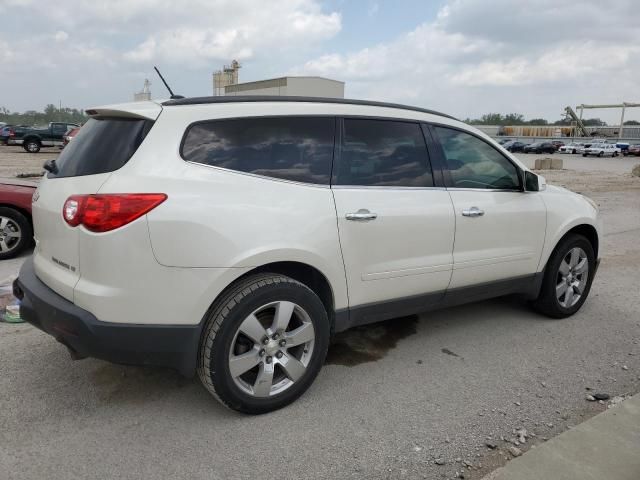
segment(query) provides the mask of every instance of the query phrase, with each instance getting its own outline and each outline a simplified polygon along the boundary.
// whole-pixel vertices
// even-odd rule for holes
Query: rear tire
[[[216,301],[209,311],[201,340],[198,363],[198,374],[205,388],[224,405],[231,409],[250,414],[260,414],[279,409],[293,402],[309,388],[324,363],[328,347],[330,332],[328,316],[323,304],[316,294],[302,283],[282,275],[265,273],[250,276],[233,286]]]
[[[593,247],[586,237],[576,234],[569,234],[561,240],[548,260],[539,297],[533,303],[533,307],[538,311],[552,318],[565,318],[574,314],[581,308],[589,293],[595,271],[596,263]]]
[[[29,153],[37,153],[40,151],[41,147],[41,143],[37,140],[33,140],[29,139],[31,140],[25,140],[23,143],[23,149]]]
[[[33,233],[31,225],[28,219],[19,211],[9,207],[0,207],[0,260],[12,258],[18,255],[30,244],[33,237]]]

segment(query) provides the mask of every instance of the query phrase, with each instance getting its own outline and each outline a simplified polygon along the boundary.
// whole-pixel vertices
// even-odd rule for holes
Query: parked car
[[[589,147],[584,149],[582,154],[584,158],[590,155],[594,155],[600,157],[606,156],[610,156],[615,157],[620,153],[620,149],[614,144],[600,143],[602,144],[594,144]]]
[[[571,143],[559,147],[558,152],[559,153],[569,153],[573,154],[580,153],[584,147],[584,143],[576,142],[571,142]]]
[[[501,145],[505,145],[504,144],[514,141],[513,140],[506,138],[502,138],[504,139],[501,139],[497,142]]]
[[[561,141],[556,140],[549,142],[555,147],[556,151],[561,147],[565,145],[565,143]]]
[[[635,145],[630,145],[629,148],[625,154],[625,155],[640,156],[640,144],[633,144]]]
[[[0,260],[12,258],[20,254],[32,243],[33,233],[31,213],[32,196],[36,188],[37,184],[28,181],[0,179]]]
[[[443,113],[399,105],[342,99],[291,97],[203,97],[92,108],[89,120],[56,160],[49,162],[32,204],[37,242],[33,259],[25,261],[13,289],[21,304],[20,316],[67,346],[76,358],[91,356],[120,363],[170,366],[189,376],[197,371],[205,388],[230,409],[260,414],[285,406],[307,391],[323,364],[331,335],[351,327],[442,307],[513,293],[524,294],[543,314],[559,319],[576,313],[587,298],[598,264],[601,229],[596,204],[582,195],[549,185],[480,131]]]
[[[81,127],[76,127],[74,128],[73,128],[63,135],[63,144],[60,148],[64,148],[77,134],[80,130]]]
[[[526,146],[522,149],[524,153],[534,153],[538,154],[543,153],[555,153],[556,149],[554,145],[550,142],[537,142]]]
[[[63,146],[63,135],[73,128],[79,127],[77,124],[62,122],[52,122],[46,127],[33,127],[24,129],[19,131],[15,130],[14,135],[9,138],[8,145],[22,145],[25,151],[32,153],[38,153],[42,147]]]
[[[503,146],[508,150],[508,151],[513,153],[518,152],[522,152],[526,146],[529,146],[525,142],[514,141],[510,143]]]
[[[15,136],[17,131],[19,134],[29,127],[22,125],[17,126],[11,125],[6,125],[0,129],[0,145],[9,145],[9,140]]]
[[[628,150],[630,146],[630,144],[626,142],[618,142],[615,144],[618,149],[619,149],[619,153],[623,154],[625,157],[627,154]]]

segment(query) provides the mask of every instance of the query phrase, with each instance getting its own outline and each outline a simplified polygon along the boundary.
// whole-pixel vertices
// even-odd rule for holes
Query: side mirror
[[[525,191],[542,191],[546,190],[546,181],[543,176],[537,175],[530,171],[524,171]]]

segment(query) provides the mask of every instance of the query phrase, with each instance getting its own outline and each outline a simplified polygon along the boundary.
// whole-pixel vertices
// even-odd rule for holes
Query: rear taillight
[[[11,137],[15,136],[15,131],[13,129],[9,129],[8,134],[9,137]]]
[[[80,225],[93,232],[101,233],[116,229],[129,223],[147,213],[167,199],[167,194],[157,193],[138,193],[136,194],[105,194],[83,195],[73,195],[66,200],[63,207],[63,217],[67,224],[73,227]]]

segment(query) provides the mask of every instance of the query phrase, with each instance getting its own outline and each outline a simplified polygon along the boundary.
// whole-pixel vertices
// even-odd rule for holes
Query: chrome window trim
[[[520,193],[524,193],[522,190],[518,189],[490,189],[476,188],[454,187],[446,187],[446,190],[466,191],[483,192],[507,192]]]
[[[435,187],[437,186],[429,187],[421,187],[399,186],[383,186],[377,185],[373,186],[361,185],[332,185],[331,188],[334,189],[367,189],[390,190],[440,190],[444,191],[447,189],[444,187]]]

